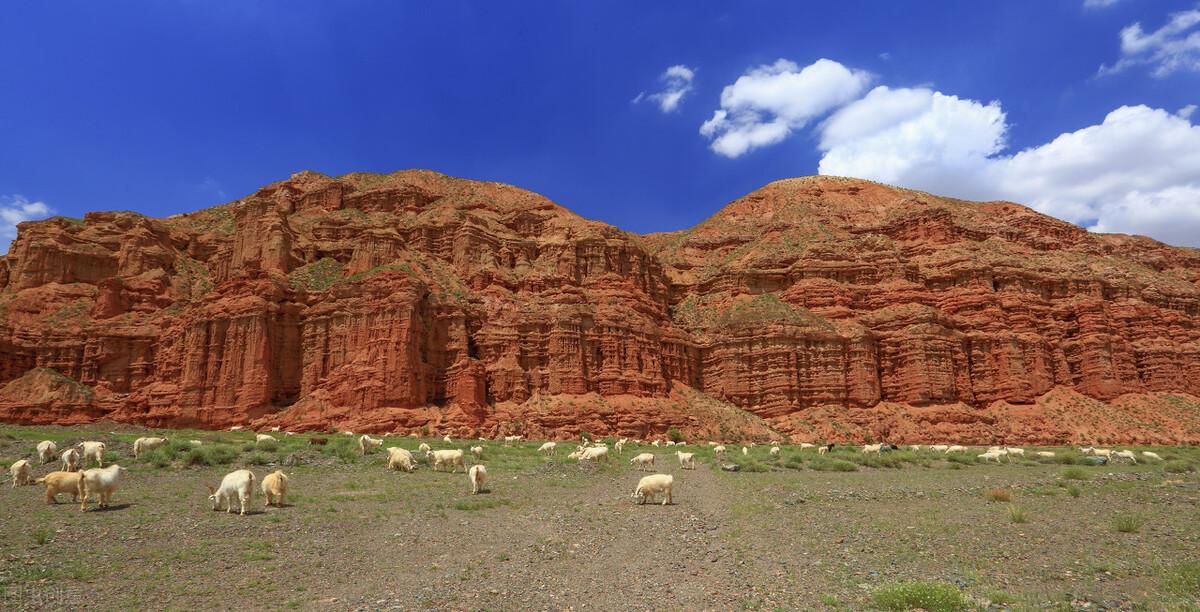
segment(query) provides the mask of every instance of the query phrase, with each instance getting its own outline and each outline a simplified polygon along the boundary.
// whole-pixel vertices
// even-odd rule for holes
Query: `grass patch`
[[[231,447],[224,445],[213,445],[190,448],[183,457],[184,464],[191,466],[206,466],[227,465],[233,462],[237,456],[237,452]]]
[[[1075,467],[1065,469],[1061,474],[1062,479],[1084,481],[1090,480],[1090,476],[1083,468]]]
[[[1144,518],[1137,515],[1119,515],[1113,518],[1113,527],[1115,531],[1122,533],[1138,533],[1145,522]]]
[[[1164,472],[1179,474],[1195,471],[1195,466],[1187,461],[1179,460],[1172,460],[1164,463],[1162,468]]]
[[[1067,487],[1067,492],[1071,497],[1076,498],[1080,497],[1081,493],[1081,489],[1076,485],[1072,484]]]
[[[1165,590],[1173,595],[1180,597],[1200,598],[1200,562],[1193,561],[1183,563],[1170,568],[1165,571],[1163,577],[1163,585]]]
[[[988,501],[997,502],[1010,502],[1013,496],[1009,490],[1000,488],[994,488],[985,491],[983,495]]]
[[[809,468],[818,471],[843,472],[853,472],[858,470],[858,466],[851,462],[838,459],[831,459],[823,457],[819,457],[810,461]]]
[[[476,497],[466,500],[462,500],[455,502],[453,506],[456,510],[465,511],[475,511],[500,507],[510,505],[509,501],[505,499],[495,498],[489,497]]]
[[[960,612],[968,609],[968,602],[960,590],[953,585],[944,583],[915,581],[887,585],[874,591],[873,596],[874,603],[882,610],[898,611],[915,610],[925,610],[929,612]]]
[[[38,546],[42,546],[46,544],[52,532],[51,530],[44,528],[38,528],[33,531],[31,535],[34,544]]]
[[[1014,504],[1010,504],[1008,510],[1010,521],[1014,523],[1021,524],[1027,523],[1029,519],[1027,511],[1022,507]]]

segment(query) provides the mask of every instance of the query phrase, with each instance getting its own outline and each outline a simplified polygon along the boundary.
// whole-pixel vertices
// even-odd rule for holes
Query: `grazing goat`
[[[269,442],[273,443],[278,441],[276,438],[268,434],[256,434],[256,439],[255,443],[257,444],[265,442]]]
[[[1017,456],[1024,457],[1025,453],[1024,449],[1022,448],[1006,447],[1005,449],[1009,457]]]
[[[1110,449],[1099,449],[1097,448],[1092,450],[1092,454],[1096,456],[1100,456],[1110,458],[1114,451]]]
[[[682,469],[689,469],[694,470],[695,466],[694,453],[686,453],[677,451],[676,454]]]
[[[718,445],[713,448],[714,454],[717,459],[724,459],[725,454],[726,450],[726,447],[722,445]]]
[[[470,451],[475,458],[477,459],[481,458],[484,451],[484,446],[474,446],[470,448]]]
[[[10,474],[12,478],[12,487],[14,488],[20,485],[27,485],[33,483],[31,465],[29,461],[25,459],[19,459],[10,466]]]
[[[117,464],[113,464],[106,468],[95,468],[86,470],[82,472],[79,490],[81,495],[80,504],[81,511],[86,511],[87,500],[94,495],[98,497],[98,509],[108,508],[112,495],[116,489],[120,475],[129,471]]]
[[[135,460],[140,460],[141,453],[152,450],[167,443],[167,439],[159,437],[143,437],[136,439],[133,445],[133,451]]]
[[[414,469],[414,459],[412,455],[408,450],[397,447],[390,447],[387,449],[388,455],[388,468],[394,470],[401,470],[411,473]]]
[[[37,443],[37,453],[43,465],[53,460],[54,457],[57,452],[57,444],[54,442],[49,440],[45,440]]]
[[[776,446],[773,446],[769,451],[769,455],[773,457],[777,457],[779,456],[781,451],[780,447]]]
[[[672,503],[673,476],[666,474],[653,474],[641,478],[632,496],[634,499],[638,500],[640,504],[644,504],[656,495],[664,495],[662,505],[666,505]]]
[[[106,448],[106,444],[102,442],[90,441],[84,441],[75,446],[82,450],[82,458],[81,465],[85,464],[90,459],[94,459],[100,467],[103,467],[103,454]]]
[[[825,454],[833,450],[835,443],[829,443],[818,448],[818,454]]]
[[[472,494],[478,494],[483,488],[486,475],[486,469],[484,465],[480,464],[472,465],[468,471],[468,475],[472,489]]]
[[[997,463],[1001,463],[1000,459],[1003,456],[1000,451],[990,451],[990,450],[982,454],[977,455],[978,458],[984,459],[985,463],[993,460]]]
[[[426,453],[430,452],[431,448],[427,443],[421,443],[418,448],[418,452]]]
[[[373,449],[382,445],[383,441],[382,439],[373,438],[366,434],[363,434],[358,440],[361,456],[366,456],[368,449]]]
[[[443,437],[443,441],[448,444],[452,444],[452,439],[450,435],[449,436],[448,434]]]
[[[430,462],[435,471],[440,471],[440,466],[450,464],[453,473],[457,471],[457,467],[462,466],[467,472],[464,460],[464,455],[463,451],[459,449],[447,450],[427,451],[426,456]]]
[[[799,448],[802,450],[816,448],[816,445],[809,443],[800,443]]]
[[[1037,451],[1035,454],[1036,456],[1044,458],[1052,458],[1056,456],[1056,453],[1052,451]]]
[[[283,506],[285,497],[288,489],[288,478],[282,470],[278,470],[265,476],[261,484],[261,488],[266,500],[266,505],[269,506],[273,504],[279,507]]]
[[[557,445],[554,441],[544,443],[544,444],[539,447],[538,452],[543,454],[550,455],[556,455],[556,449]]]
[[[209,499],[213,504],[213,511],[219,511],[223,502],[228,513],[233,513],[233,503],[236,497],[240,506],[240,515],[244,516],[247,508],[251,504],[255,479],[254,474],[249,470],[242,469],[229,473],[222,480],[219,487],[206,486],[210,492]]]
[[[511,436],[504,436],[504,446],[510,446],[514,443],[518,442],[524,437],[521,435],[515,435]]]
[[[1151,451],[1142,451],[1142,456],[1155,460],[1162,461],[1162,457],[1156,453]]]
[[[54,471],[41,478],[37,479],[35,483],[45,483],[46,489],[46,504],[57,504],[56,496],[61,493],[71,493],[73,503],[78,501],[78,497],[81,479],[81,474],[77,472]]]
[[[947,448],[945,452],[946,454],[959,452],[960,453],[964,453],[968,451],[968,449],[966,446],[956,445],[952,445]]]
[[[641,453],[630,460],[630,465],[637,465],[640,471],[649,471],[649,468],[653,466],[655,457],[652,453]]]
[[[608,461],[609,457],[607,447],[602,446],[598,447],[586,448],[579,458],[580,461],[597,461],[601,460]]]
[[[1114,451],[1111,456],[1112,459],[1128,459],[1131,463],[1136,464],[1136,457],[1133,451],[1128,450]]]
[[[881,452],[882,444],[877,443],[877,444],[864,445],[862,448],[862,452],[865,454],[873,453],[878,454]]]
[[[79,470],[81,462],[81,456],[79,450],[73,447],[64,451],[61,455],[62,467],[63,471],[72,472]]]
[[[949,449],[949,445],[944,445],[941,444],[937,445],[933,445],[929,447],[929,450],[933,452],[940,452],[944,453]]]
[[[749,452],[748,448],[744,445],[741,449],[743,456],[748,456]]]

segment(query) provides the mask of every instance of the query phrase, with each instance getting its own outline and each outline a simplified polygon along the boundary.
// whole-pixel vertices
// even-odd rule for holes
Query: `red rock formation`
[[[770,436],[766,424],[798,439],[955,439],[1022,441],[1200,441],[1195,418],[1200,396],[1200,253],[1137,237],[1093,234],[1012,203],[968,203],[851,179],[815,177],[779,181],[741,198],[691,230],[639,237],[577,216],[536,194],[505,185],[461,180],[424,170],[383,175],[354,174],[333,178],[306,171],[227,205],[159,220],[130,213],[91,213],[82,221],[59,218],[24,225],[0,268],[0,385],[0,419],[18,422],[80,422],[102,418],[160,426],[224,427],[236,423],[377,431],[415,430],[567,436],[581,430],[648,436],[678,426],[689,436]]]

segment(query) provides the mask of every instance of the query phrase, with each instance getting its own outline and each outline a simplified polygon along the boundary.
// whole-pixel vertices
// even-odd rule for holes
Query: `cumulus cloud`
[[[683,99],[693,88],[693,82],[695,75],[695,70],[684,65],[674,65],[669,67],[660,75],[659,79],[663,87],[661,91],[649,94],[642,92],[632,101],[638,103],[647,100],[656,103],[662,112],[667,113],[675,111]]]
[[[1050,142],[1003,156],[1008,125],[999,103],[968,100],[926,89],[892,89],[877,86],[868,95],[836,112],[820,126],[820,173],[856,176],[952,196],[976,199],[1010,199],[1097,231],[1146,234],[1175,244],[1200,245],[1200,126],[1192,125],[1185,115],[1142,106],[1123,106],[1109,113],[1102,123],[1059,135]]]
[[[774,63],[753,68],[722,90],[720,108],[700,127],[700,133],[711,141],[710,146],[713,151],[734,159],[754,149],[775,144],[785,139],[795,130],[860,96],[872,79],[869,73],[848,68],[836,61],[822,59],[802,68],[790,60],[780,59]]]
[[[0,244],[4,245],[6,251],[17,234],[17,224],[26,221],[48,217],[52,213],[52,209],[40,201],[31,202],[19,195],[12,196],[0,196]]]
[[[1161,78],[1178,71],[1200,71],[1200,8],[1173,13],[1164,26],[1152,32],[1146,32],[1140,23],[1135,23],[1122,29],[1119,33],[1121,57],[1113,66],[1101,65],[1099,76],[1114,74],[1134,66],[1147,65],[1152,75]]]

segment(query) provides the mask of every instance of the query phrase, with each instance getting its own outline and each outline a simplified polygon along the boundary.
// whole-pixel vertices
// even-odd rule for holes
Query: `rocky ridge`
[[[692,436],[816,438],[1060,442],[1200,442],[1200,252],[1133,236],[1094,234],[1010,202],[965,202],[853,179],[809,177],[777,181],[739,199],[690,230],[640,236],[585,219],[536,194],[507,185],[458,179],[425,170],[383,175],[356,173],[335,178],[304,171],[229,204],[160,220],[125,211],[23,223],[0,272],[0,421],[69,423],[108,419],[156,426],[221,428],[234,424],[386,432],[431,431],[473,436],[521,431],[534,436],[574,436],[579,430],[647,437],[675,426]]]

